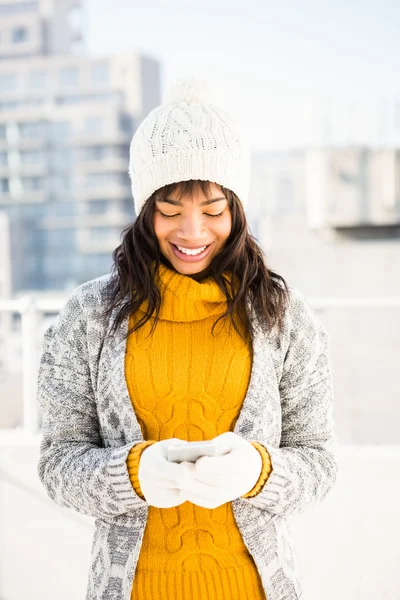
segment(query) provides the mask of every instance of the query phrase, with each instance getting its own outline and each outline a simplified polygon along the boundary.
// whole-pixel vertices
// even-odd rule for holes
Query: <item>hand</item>
[[[218,444],[218,456],[212,457],[204,456],[198,459],[196,463],[182,462],[179,466],[186,468],[187,476],[181,480],[180,487],[183,498],[205,508],[215,508],[225,503],[242,496],[251,490],[258,481],[262,468],[262,457],[256,448],[248,441],[232,432],[226,432],[212,439]]]
[[[154,443],[147,447],[142,451],[139,464],[138,473],[139,482],[141,490],[148,504],[160,508],[170,508],[181,504],[187,500],[181,490],[181,486],[186,487],[185,480],[190,475],[190,471],[182,463],[168,462],[168,447],[173,444],[186,444],[190,442],[176,438],[171,438]]]

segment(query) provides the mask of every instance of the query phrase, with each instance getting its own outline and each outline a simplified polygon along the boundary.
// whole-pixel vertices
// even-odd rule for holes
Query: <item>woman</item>
[[[97,518],[86,600],[171,599],[189,598],[294,600],[304,597],[287,519],[322,500],[333,486],[337,474],[327,331],[302,294],[265,266],[262,251],[248,231],[245,216],[249,183],[249,152],[233,122],[223,110],[209,102],[194,79],[178,81],[162,105],[153,110],[141,124],[132,139],[129,168],[137,218],[124,232],[122,243],[114,252],[115,272],[82,284],[73,291],[54,324],[45,331],[38,381],[38,396],[44,417],[38,473],[49,496],[58,504]],[[169,462],[168,447],[178,443],[183,446],[214,439],[219,455],[198,458],[196,462]]]

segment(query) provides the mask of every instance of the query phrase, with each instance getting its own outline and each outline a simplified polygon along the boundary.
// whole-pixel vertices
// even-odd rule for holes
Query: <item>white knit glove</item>
[[[217,443],[219,456],[212,457],[204,456],[198,459],[196,463],[184,462],[179,464],[188,470],[191,476],[181,480],[180,487],[184,498],[197,505],[211,509],[242,496],[250,491],[256,484],[261,473],[263,461],[259,452],[251,443],[233,432],[226,432],[212,439]]]
[[[181,491],[181,486],[185,486],[185,478],[190,476],[190,470],[181,465],[184,463],[176,463],[168,461],[168,446],[178,444],[187,444],[187,441],[176,438],[172,438],[156,442],[146,447],[141,453],[138,471],[138,477],[141,490],[148,504],[160,508],[169,508],[182,504],[186,499]]]

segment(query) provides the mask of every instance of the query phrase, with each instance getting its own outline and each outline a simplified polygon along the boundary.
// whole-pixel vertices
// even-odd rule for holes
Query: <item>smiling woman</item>
[[[114,252],[113,274],[87,282],[71,297],[55,325],[46,332],[39,374],[39,397],[43,415],[43,438],[40,449],[39,476],[53,499],[60,504],[97,517],[87,599],[150,600],[203,599],[240,600],[300,600],[303,596],[286,516],[303,511],[328,493],[335,481],[336,465],[332,449],[332,396],[325,328],[299,292],[288,287],[284,279],[267,267],[263,252],[249,231],[245,214],[249,184],[249,154],[239,132],[224,110],[211,103],[197,84],[189,79],[178,83],[161,106],[153,110],[133,134],[129,169],[136,212],[136,221],[123,232],[122,242]],[[219,453],[192,463],[168,460],[168,448],[178,443],[185,446],[213,439]],[[229,326],[214,331],[219,321]]]
[[[252,323],[248,319],[246,303],[249,298],[253,298],[253,307],[265,331],[282,325],[288,298],[285,280],[266,266],[263,251],[249,231],[242,202],[233,191],[217,183],[206,180],[188,179],[160,187],[145,201],[134,223],[123,231],[122,244],[113,251],[114,267],[118,274],[108,308],[107,315],[119,306],[115,327],[126,315],[134,312],[146,302],[148,309],[141,320],[135,324],[129,334],[143,326],[154,315],[154,328],[157,324],[161,303],[155,283],[160,263],[199,282],[211,276],[225,295],[227,302],[227,311],[220,318],[229,317],[236,330],[234,314],[252,330]],[[231,273],[234,280],[240,282],[235,290],[230,290],[226,273]],[[206,247],[199,255],[186,253]],[[121,305],[121,299],[127,297],[131,300]]]
[[[190,275],[195,275],[197,279],[202,276],[216,255],[222,250],[231,231],[232,221],[227,198],[221,195],[221,187],[210,182],[207,187],[198,182],[184,184],[168,193],[168,197],[155,198],[154,229],[161,251],[177,271]]]

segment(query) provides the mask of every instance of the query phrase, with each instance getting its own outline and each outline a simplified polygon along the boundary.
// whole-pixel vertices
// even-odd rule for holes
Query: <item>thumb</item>
[[[180,466],[182,466],[187,470],[191,472],[194,472],[196,469],[195,463],[188,461],[182,461],[180,464]]]

